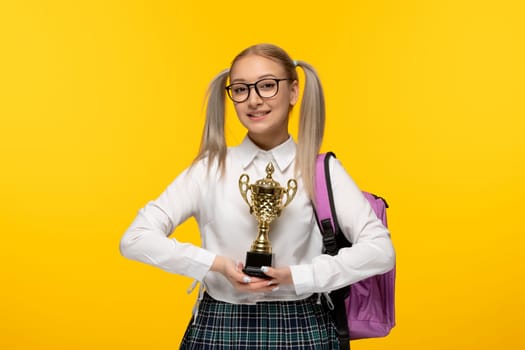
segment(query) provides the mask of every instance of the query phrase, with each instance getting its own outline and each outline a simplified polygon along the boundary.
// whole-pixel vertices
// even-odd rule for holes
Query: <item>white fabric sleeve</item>
[[[319,292],[328,292],[359,281],[374,275],[384,273],[393,268],[395,263],[395,254],[388,230],[376,216],[368,201],[337,159],[333,158],[330,162],[330,169],[335,207],[340,228],[349,241],[353,243],[352,247],[340,249],[336,256],[331,256],[324,254],[314,258],[310,264],[290,266],[296,293],[301,294]]]
[[[136,217],[121,239],[120,244],[120,252],[125,257],[158,267],[166,271],[187,276],[201,281],[209,270],[215,258],[215,254],[204,249],[188,243],[182,243],[173,238],[168,237],[178,225],[197,213],[197,209],[201,200],[201,187],[198,182],[205,177],[203,173],[206,169],[201,164],[197,164],[180,174],[157,199],[148,203],[144,208],[140,209]]]

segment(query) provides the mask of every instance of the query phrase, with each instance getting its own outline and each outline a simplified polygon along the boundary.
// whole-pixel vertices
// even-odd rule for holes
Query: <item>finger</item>
[[[243,262],[237,261],[236,264],[236,271],[239,273],[238,278],[239,276],[238,281],[244,283],[251,283],[255,282],[264,281],[265,279],[247,275],[243,272],[244,266]]]
[[[243,266],[242,262],[236,261],[238,262],[233,263],[228,275],[230,279],[234,282],[242,284],[250,283],[252,282],[252,278],[244,273],[242,271],[244,266]]]
[[[246,279],[249,280],[245,283],[256,283],[267,282],[268,280],[269,279],[262,278],[251,276],[246,275],[244,276],[248,278]]]
[[[272,278],[276,278],[277,276],[276,272],[278,272],[275,269],[267,266],[262,266],[261,269],[262,272],[266,275]]]
[[[261,281],[247,284],[243,286],[244,289],[248,291],[253,292],[268,292],[277,291],[279,288],[279,284],[274,280],[265,280]]]
[[[268,280],[266,279],[260,278],[252,276],[247,275],[243,273],[240,273],[235,276],[235,281],[241,284],[250,284],[264,282]]]
[[[279,285],[275,283],[271,283],[271,284],[267,281],[262,280],[258,282],[237,284],[235,286],[236,290],[245,292],[262,293],[266,293],[273,292],[279,290]]]
[[[273,279],[277,280],[279,284],[293,284],[293,282],[290,269],[287,267],[274,268],[270,267],[262,267],[261,269],[263,270],[265,274]]]

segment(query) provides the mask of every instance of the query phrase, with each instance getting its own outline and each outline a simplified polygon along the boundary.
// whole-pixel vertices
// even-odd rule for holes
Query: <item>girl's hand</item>
[[[217,256],[214,261],[211,268],[212,271],[218,272],[225,276],[235,289],[239,291],[250,292],[271,292],[279,289],[277,281],[272,278],[271,280],[245,275],[242,271],[244,265],[240,262],[236,263],[231,259],[221,256]]]
[[[288,285],[293,284],[293,281],[290,268],[288,267],[281,267],[277,268],[267,267],[262,267],[261,269],[267,276],[271,278],[270,282],[275,285]]]

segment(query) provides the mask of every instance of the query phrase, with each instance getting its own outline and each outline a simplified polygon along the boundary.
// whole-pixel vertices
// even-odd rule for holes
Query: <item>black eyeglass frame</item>
[[[257,81],[253,83],[247,84],[249,83],[234,83],[229,85],[225,87],[228,96],[232,101],[236,103],[240,103],[244,102],[248,100],[250,96],[252,85],[257,95],[261,98],[271,98],[277,95],[279,91],[279,86],[281,81],[292,81],[295,79],[285,78],[280,79],[278,78],[265,78]],[[277,85],[276,92],[271,96],[265,96],[267,97],[261,96],[261,95],[258,88],[257,89],[257,84],[261,82],[268,80],[275,81]],[[234,100],[234,99],[231,94],[231,90],[233,85],[243,85],[247,87],[248,91],[246,98],[242,100],[238,101]]]

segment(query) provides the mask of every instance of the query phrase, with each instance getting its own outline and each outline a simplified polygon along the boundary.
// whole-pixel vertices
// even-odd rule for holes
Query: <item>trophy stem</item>
[[[253,252],[270,254],[272,250],[271,248],[271,244],[268,238],[269,226],[268,222],[263,221],[258,224],[258,236],[251,246],[251,251]]]

